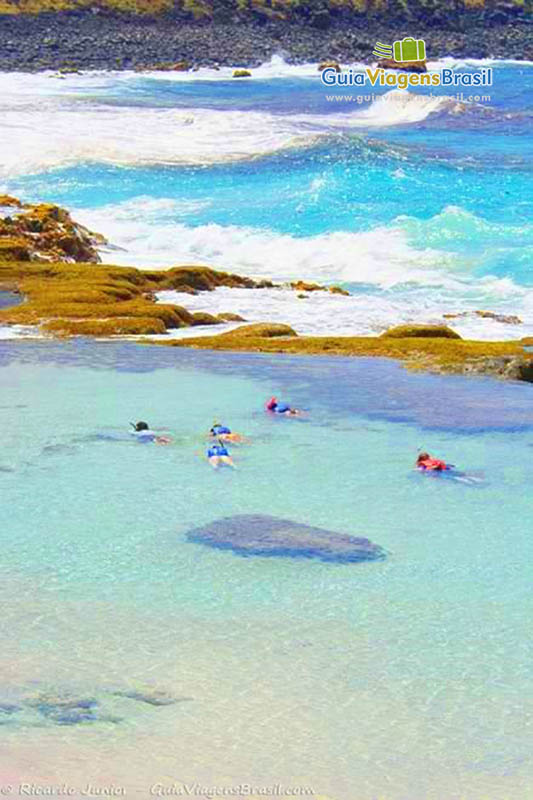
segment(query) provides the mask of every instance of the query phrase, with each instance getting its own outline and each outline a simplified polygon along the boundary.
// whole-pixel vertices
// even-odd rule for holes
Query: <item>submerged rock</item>
[[[96,698],[77,698],[70,695],[54,694],[45,694],[29,700],[27,705],[35,709],[44,717],[51,722],[60,725],[73,725],[85,722],[94,722],[101,719],[97,712],[97,708],[98,704]]]
[[[383,559],[385,555],[384,549],[365,538],[361,538],[266,515],[239,515],[220,519],[188,532],[186,537],[189,541],[203,544],[214,548],[231,550],[240,555],[249,556],[253,555],[319,559],[323,561],[345,563]]]
[[[138,689],[118,690],[113,692],[114,696],[127,698],[153,706],[165,706],[192,700],[194,698],[188,697],[175,697],[163,690],[148,688],[140,688]]]

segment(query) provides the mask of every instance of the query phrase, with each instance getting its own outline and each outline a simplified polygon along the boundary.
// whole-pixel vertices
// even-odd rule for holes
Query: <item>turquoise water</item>
[[[255,786],[235,796],[263,798],[272,785],[312,790],[319,800],[529,800],[532,792],[531,723],[531,467],[533,420],[530,386],[486,380],[409,374],[393,362],[194,352],[124,343],[14,341],[0,329],[0,421],[5,434],[0,452],[1,542],[0,721],[3,749],[0,788],[31,781],[51,787],[66,783],[79,794],[87,784],[136,797],[214,794],[214,787]],[[517,338],[533,332],[531,64],[497,63],[490,100],[475,101],[416,93],[369,98],[359,104],[328,101],[315,67],[287,67],[278,58],[247,82],[233,82],[223,71],[191,76],[116,74],[0,76],[0,188],[29,200],[55,201],[72,209],[74,217],[110,239],[102,260],[159,268],[181,263],[203,263],[254,276],[343,283],[352,297],[313,296],[302,302],[282,292],[241,292],[242,314],[250,320],[273,318],[316,333],[375,333],[400,321],[441,321],[443,313],[481,308],[522,317],[515,325],[466,316],[452,322],[463,335],[488,339]],[[221,516],[267,514],[369,538],[387,550],[386,561],[343,566],[295,559],[244,558],[187,542],[186,532]],[[213,472],[205,460],[205,433],[216,418],[250,437],[250,444],[233,449],[237,470]],[[411,468],[422,447],[463,469],[466,480],[421,476]],[[174,437],[171,446],[139,445],[128,436],[128,422],[139,418]],[[304,420],[271,419],[261,409],[272,393],[310,411]],[[230,311],[228,292],[174,301],[213,303],[202,310]],[[469,61],[455,66],[475,72],[482,65]],[[184,792],[195,782],[213,790]]]
[[[528,493],[533,427],[529,387],[518,384],[412,375],[389,362],[188,353],[128,344],[1,343],[3,441],[0,481],[5,519],[2,532],[0,659],[4,676],[1,701],[20,704],[22,711],[1,717],[7,779],[125,786],[133,796],[146,796],[156,782],[311,786],[319,797],[343,799],[529,798],[532,774],[527,698],[532,689],[530,630],[531,497]],[[245,558],[186,542],[185,533],[204,522],[238,513],[266,513],[371,538],[388,551],[387,561],[347,566],[288,559]],[[203,433],[216,416],[251,437],[251,444],[233,449],[238,470],[213,472],[205,461]],[[62,726],[28,706],[28,699],[45,692],[98,700],[98,720]],[[422,477],[411,470],[418,447],[428,447],[479,479],[475,485]],[[172,446],[139,445],[127,438],[128,420],[138,418],[173,434]],[[261,409],[265,398],[275,392],[310,410],[306,420],[270,419]],[[158,707],[115,695],[141,686],[142,691],[165,690],[183,701]]]

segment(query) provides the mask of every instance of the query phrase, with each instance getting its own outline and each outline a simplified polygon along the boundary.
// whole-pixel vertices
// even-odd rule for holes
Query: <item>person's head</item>
[[[276,407],[277,403],[277,398],[273,396],[268,400],[266,404],[266,408],[270,410]]]
[[[138,432],[142,431],[149,430],[149,427],[147,423],[143,421],[140,421],[136,423],[134,427],[136,432]]]
[[[425,461],[430,458],[430,454],[426,452],[423,452],[418,455],[417,460],[417,464],[419,464],[424,461]]]

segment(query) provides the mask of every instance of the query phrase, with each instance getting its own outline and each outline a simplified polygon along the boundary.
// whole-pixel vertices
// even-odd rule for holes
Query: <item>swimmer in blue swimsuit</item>
[[[235,468],[235,465],[230,454],[220,439],[218,439],[216,444],[211,444],[207,452],[207,457],[210,464],[215,469],[222,465],[226,465]]]
[[[240,434],[232,432],[230,428],[215,421],[210,431],[210,436],[218,439],[224,442],[241,443],[246,441],[245,437]]]

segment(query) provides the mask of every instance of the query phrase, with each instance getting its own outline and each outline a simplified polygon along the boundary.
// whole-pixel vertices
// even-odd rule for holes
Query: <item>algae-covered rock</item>
[[[307,292],[324,291],[324,287],[314,283],[310,283],[299,280],[301,281],[291,282],[290,285],[293,290],[301,292]]]
[[[515,315],[510,315],[502,314],[490,311],[480,310],[475,310],[473,311],[468,311],[452,313],[447,313],[443,314],[443,319],[454,319],[461,318],[476,317],[484,319],[488,319],[505,324],[523,324],[523,320]]]
[[[100,261],[97,247],[105,242],[104,237],[90,231],[83,226],[73,221],[67,211],[53,204],[23,204],[15,198],[8,196],[0,196],[0,206],[7,206],[15,210],[8,216],[0,217],[0,259],[13,260],[51,262],[57,261],[70,263],[75,262],[96,263]]]
[[[383,549],[366,538],[357,537],[266,515],[238,515],[226,518],[219,519],[188,532],[186,537],[189,541],[203,544],[218,549],[227,549],[244,556],[258,556],[318,559],[324,561],[346,563],[383,559],[386,555]]]
[[[341,73],[341,66],[338,61],[334,60],[326,60],[319,63],[317,70],[321,72],[327,68],[334,68],[337,73]]]
[[[251,77],[252,73],[248,70],[246,69],[234,69],[232,77],[235,78],[242,78]]]
[[[194,312],[192,315],[192,320],[191,325],[196,326],[213,325],[217,325],[222,324],[222,320],[215,316],[206,312]]]
[[[328,291],[332,294],[346,296],[350,296],[350,292],[338,286],[334,285],[329,287],[328,286]]]
[[[238,314],[230,312],[223,312],[218,314],[218,318],[223,322],[243,322],[246,320]]]
[[[233,331],[221,334],[219,338],[226,338],[230,337],[239,338],[265,338],[288,337],[295,337],[298,335],[291,326],[280,323],[255,323],[243,326]]]
[[[121,318],[109,319],[84,319],[80,320],[56,319],[43,323],[41,327],[44,331],[64,336],[95,336],[99,337],[133,335],[156,335],[165,334],[167,329],[163,320],[154,318]]]
[[[11,207],[18,208],[22,207],[21,201],[14,197],[9,195],[4,194],[0,194],[0,207]]]
[[[460,335],[447,326],[441,325],[406,324],[394,327],[389,329],[382,334],[380,338],[396,338],[400,339],[407,338],[436,338],[461,339]]]

